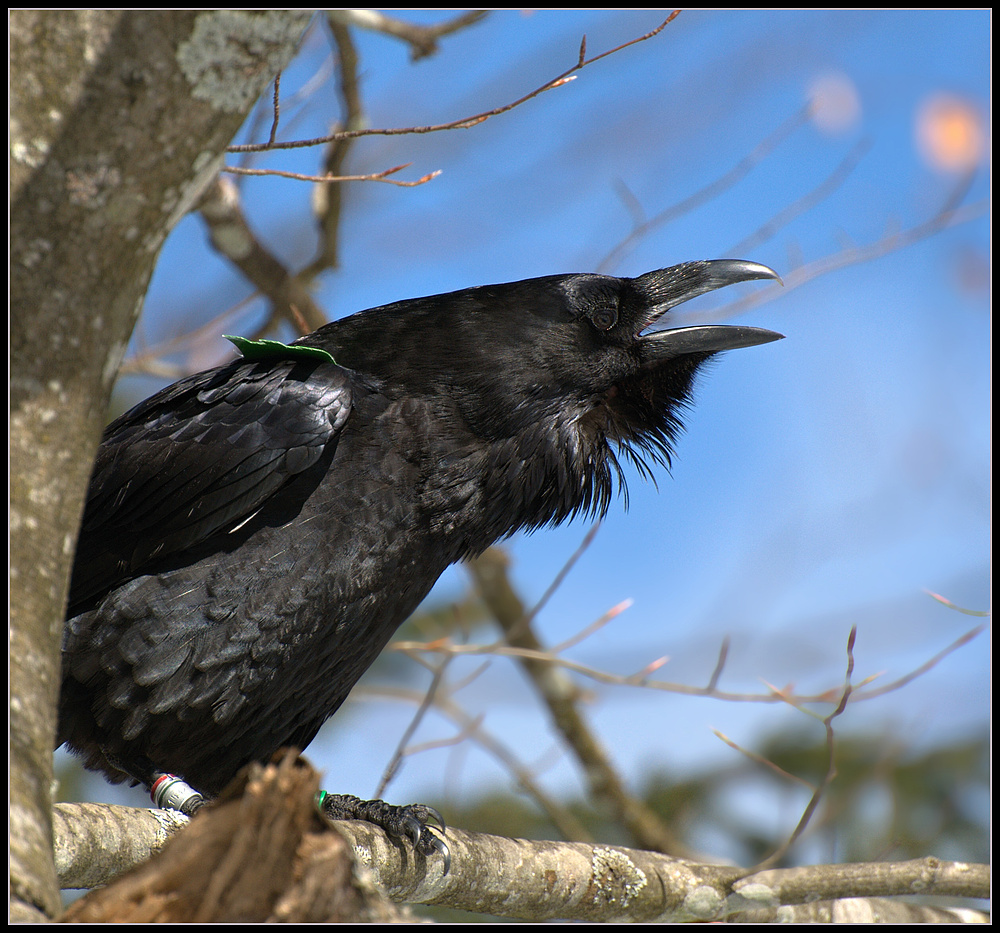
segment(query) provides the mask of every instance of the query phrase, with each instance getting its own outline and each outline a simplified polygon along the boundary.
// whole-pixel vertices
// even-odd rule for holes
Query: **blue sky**
[[[980,159],[957,223],[932,236],[800,283],[802,268],[928,222],[952,196],[975,156],[946,165],[949,142],[989,115],[991,19],[988,11],[685,11],[657,37],[587,67],[571,82],[469,130],[362,140],[354,147],[350,170],[369,173],[412,161],[400,178],[443,173],[420,188],[358,183],[347,189],[340,268],[323,276],[315,297],[332,318],[399,299],[551,273],[589,271],[633,275],[689,259],[721,258],[808,196],[848,158],[858,162],[824,199],[746,245],[737,257],[768,263],[787,279],[786,289],[750,284],[698,300],[691,310],[707,315],[742,297],[762,298],[739,321],[782,331],[786,341],[726,354],[702,377],[672,473],[654,485],[630,478],[630,511],[615,505],[594,542],[537,621],[544,640],[559,643],[626,598],[634,605],[566,656],[624,675],[667,655],[661,678],[702,685],[710,675],[722,637],[733,638],[724,689],[760,692],[763,682],[820,691],[842,682],[848,630],[857,624],[856,676],[900,677],[940,651],[979,621],[933,602],[929,589],[971,609],[987,609],[990,595],[990,267],[988,154]],[[379,127],[437,123],[474,114],[518,98],[573,65],[584,33],[592,56],[653,29],[664,16],[650,11],[497,11],[477,26],[443,41],[438,56],[412,64],[403,45],[374,34],[357,33],[368,122]],[[635,787],[655,767],[696,771],[731,762],[735,753],[711,735],[716,727],[741,743],[807,722],[800,712],[588,683],[593,725]],[[850,708],[841,728],[886,736],[911,749],[981,733],[988,724],[989,635],[982,635],[903,690]],[[134,345],[147,347],[201,325],[251,293],[233,270],[209,252],[201,220],[189,216],[165,247]],[[498,659],[459,698],[529,762],[548,761],[543,782],[556,792],[576,792],[580,784],[518,671]],[[405,705],[370,698],[344,711],[308,752],[333,789],[369,795],[411,712]],[[314,249],[307,184],[268,178],[243,183],[244,205],[260,237],[293,268],[308,264]],[[467,798],[508,778],[487,756],[467,747],[414,756],[388,793],[393,800]],[[284,138],[319,136],[339,112],[334,85],[323,77],[330,46],[316,29],[282,79]],[[513,577],[529,602],[540,596],[588,530],[579,522],[512,540]],[[821,118],[800,120],[737,184],[617,250],[638,217],[652,218],[719,180],[798,114],[817,86],[827,89]],[[314,173],[316,152],[280,153],[254,165]],[[217,337],[177,363],[208,365],[229,346]],[[120,391],[136,400],[160,387],[151,377],[128,376]],[[252,332],[262,307],[251,303],[243,317],[219,326],[218,332]],[[432,595],[440,601],[460,594],[466,577],[452,569]],[[416,741],[448,738],[455,727],[431,715]],[[928,120],[945,155],[928,156],[917,135]],[[408,10],[405,16],[434,23],[451,14]],[[313,78],[318,86],[302,104],[290,97]]]

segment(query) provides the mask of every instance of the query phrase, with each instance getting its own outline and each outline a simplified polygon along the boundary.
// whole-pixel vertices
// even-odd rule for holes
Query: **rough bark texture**
[[[252,105],[293,52],[309,16],[301,13],[62,11],[21,10],[10,16],[11,123],[10,407],[11,765],[12,917],[41,919],[60,910],[51,857],[51,758],[63,607],[82,501],[114,378],[164,238],[215,173],[222,153]]]
[[[250,765],[218,801],[198,813],[188,826],[175,836],[158,856],[107,887],[96,890],[71,906],[65,917],[67,921],[101,923],[319,922],[358,921],[383,922],[407,917],[362,877],[356,877],[346,839],[321,820],[313,800],[319,784],[316,772],[292,753],[270,766]]]
[[[578,920],[592,922],[634,921],[857,922],[983,922],[981,911],[922,907],[887,898],[905,893],[987,898],[990,888],[990,867],[929,858],[893,863],[821,865],[759,871],[699,863],[617,846],[507,838],[449,828],[445,836],[452,857],[449,873],[440,854],[424,858],[406,841],[393,840],[373,824],[355,821],[336,822],[336,832],[318,818],[314,799],[319,777],[304,760],[290,752],[270,766],[249,765],[217,803],[203,810],[164,847],[165,812],[62,804],[57,825],[59,866],[66,884],[108,884],[72,906],[67,920],[152,922],[389,920],[409,916],[387,901],[450,907],[527,921]],[[118,878],[123,866],[161,849],[160,855]],[[90,866],[101,865],[107,873],[96,875]]]

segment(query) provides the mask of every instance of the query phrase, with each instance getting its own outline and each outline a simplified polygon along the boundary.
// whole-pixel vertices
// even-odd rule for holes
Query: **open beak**
[[[648,297],[649,311],[640,322],[637,334],[657,321],[674,307],[697,296],[739,282],[763,279],[781,280],[777,273],[762,264],[741,260],[711,260],[686,263],[647,273],[633,280]],[[641,339],[644,348],[656,362],[687,354],[713,353],[771,342],[783,338],[782,334],[762,328],[736,325],[700,325],[656,331],[645,335]]]

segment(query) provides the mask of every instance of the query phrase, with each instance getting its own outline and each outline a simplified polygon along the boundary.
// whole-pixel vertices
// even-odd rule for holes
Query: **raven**
[[[760,328],[715,325],[652,329],[665,313],[685,300],[732,283],[779,277],[766,266],[741,260],[692,261],[627,279],[593,274],[555,275],[388,304],[331,323],[287,346],[273,341],[237,341],[244,357],[174,383],[109,425],[96,457],[75,558],[64,634],[58,739],[111,781],[152,782],[159,773],[175,772],[205,796],[214,796],[249,762],[267,760],[282,746],[305,748],[446,568],[515,533],[607,511],[616,485],[623,488],[622,454],[650,476],[653,464],[668,464],[697,370],[713,353],[777,340],[782,335]],[[376,801],[385,810],[347,809],[417,841],[425,853],[441,847],[425,827],[430,808],[394,808]]]

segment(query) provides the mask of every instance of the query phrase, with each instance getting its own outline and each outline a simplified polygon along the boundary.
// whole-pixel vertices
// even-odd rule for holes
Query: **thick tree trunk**
[[[67,583],[82,504],[111,389],[163,240],[215,173],[224,150],[255,101],[293,53],[309,14],[280,12],[20,11],[10,15],[11,132],[10,401],[11,766],[12,917],[21,919],[52,917],[61,908],[51,860],[51,759],[59,678],[59,648]]]

